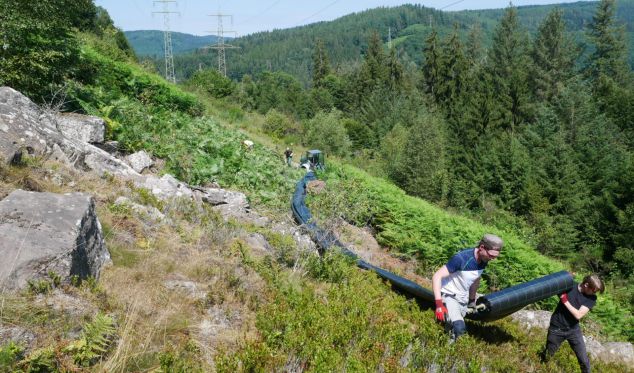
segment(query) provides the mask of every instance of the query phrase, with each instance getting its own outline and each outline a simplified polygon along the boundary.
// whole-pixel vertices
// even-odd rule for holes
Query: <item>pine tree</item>
[[[468,62],[470,66],[475,66],[481,64],[483,61],[484,55],[481,42],[481,27],[479,23],[475,23],[471,28],[468,35],[466,45],[466,57]]]
[[[422,90],[437,99],[438,95],[438,87],[440,79],[441,71],[442,52],[439,45],[438,39],[438,35],[435,29],[433,29],[425,41],[424,54],[424,62],[422,67],[423,73],[423,85]]]
[[[390,48],[389,55],[387,59],[388,85],[391,91],[395,92],[399,91],[403,89],[404,77],[404,71],[403,67],[398,59],[397,54],[395,48]]]
[[[603,75],[617,82],[623,82],[629,74],[629,68],[627,64],[627,58],[623,26],[617,25],[615,15],[615,0],[601,0],[598,6],[592,22],[589,26],[588,35],[593,44],[595,49],[589,59],[586,71],[587,75],[591,80],[596,81]]]
[[[627,51],[625,44],[623,26],[616,24],[615,13],[615,0],[602,0],[599,4],[595,15],[588,31],[589,37],[593,43],[595,49],[589,59],[586,71],[586,75],[592,83],[594,88],[594,96],[603,112],[613,119],[621,129],[625,131],[628,138],[632,139],[634,134],[634,84],[631,72],[627,63]],[[634,145],[634,140],[630,140],[630,146]]]
[[[364,62],[361,68],[361,78],[365,87],[373,87],[387,80],[388,73],[386,61],[386,57],[384,52],[382,43],[378,33],[376,31],[371,34],[369,41],[367,53],[364,58]]]
[[[538,30],[538,34],[535,40],[530,54],[531,60],[529,79],[529,84],[532,92],[536,99],[543,102],[551,100],[553,96],[558,94],[567,80],[573,76],[574,72],[574,66],[576,55],[576,49],[573,45],[571,40],[565,35],[565,26],[562,16],[562,11],[557,9],[549,13],[545,20],[541,24]]]
[[[458,25],[455,23],[453,32],[443,46],[443,57],[440,74],[440,80],[438,86],[438,96],[450,115],[454,108],[454,104],[465,88],[467,68],[467,61],[464,55],[463,47],[458,32]]]
[[[520,29],[516,8],[511,6],[506,11],[495,31],[493,38],[493,44],[488,57],[488,69],[492,77],[502,128],[509,130],[513,133],[529,116],[529,99],[527,81],[527,55],[526,51],[527,39]]]
[[[328,57],[325,48],[324,43],[321,39],[317,39],[312,59],[313,63],[312,76],[313,87],[323,87],[323,81],[330,72],[330,66]]]

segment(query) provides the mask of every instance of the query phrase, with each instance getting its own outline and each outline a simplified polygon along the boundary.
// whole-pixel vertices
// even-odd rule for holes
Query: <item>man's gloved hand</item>
[[[560,296],[561,302],[565,304],[566,303],[569,301],[568,298],[568,297],[567,293],[562,293]]]
[[[444,302],[440,299],[436,299],[435,302],[436,305],[435,314],[436,319],[440,322],[445,322],[447,319],[447,313],[448,313],[447,309],[443,303]]]

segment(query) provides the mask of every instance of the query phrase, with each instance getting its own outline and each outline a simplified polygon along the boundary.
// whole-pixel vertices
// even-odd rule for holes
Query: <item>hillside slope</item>
[[[266,117],[246,111],[230,98],[216,100],[206,90],[172,85],[124,55],[107,33],[74,39],[70,25],[60,25],[60,34],[74,42],[68,54],[77,58],[55,64],[60,81],[49,82],[40,74],[42,85],[26,85],[22,79],[12,80],[29,88],[33,97],[45,98],[42,111],[66,110],[97,115],[106,121],[106,140],[117,141],[119,156],[145,149],[157,163],[148,173],[158,176],[175,175],[179,181],[199,189],[223,187],[245,193],[250,207],[238,216],[223,210],[226,204],[207,197],[205,202],[175,193],[174,198],[160,198],[161,188],[142,187],[109,173],[100,175],[88,172],[76,158],[78,168],[24,151],[20,159],[0,161],[0,198],[16,189],[56,193],[84,192],[93,196],[112,262],[99,277],[62,284],[54,272],[20,292],[1,291],[0,309],[0,371],[216,372],[289,371],[438,371],[537,372],[572,371],[578,366],[571,350],[564,347],[549,364],[540,363],[537,355],[544,343],[545,331],[526,329],[509,319],[493,323],[469,323],[469,335],[451,345],[442,326],[435,322],[433,312],[395,292],[375,276],[361,271],[335,252],[320,257],[291,220],[289,199],[302,170],[286,166],[281,156],[281,143],[258,132]],[[327,171],[319,176],[326,182],[326,192],[307,199],[319,222],[329,229],[351,221],[360,228],[372,229],[383,248],[375,248],[399,269],[425,278],[452,252],[476,241],[484,231],[496,232],[507,239],[508,248],[480,289],[487,292],[562,267],[562,263],[536,253],[512,227],[498,228],[447,211],[406,194],[392,184],[329,158]],[[584,320],[587,334],[602,340],[624,340],[633,329],[631,315],[614,303],[609,289],[589,320]],[[17,30],[27,21],[41,27],[53,8],[64,14],[65,6],[80,3],[76,0],[46,0],[26,4],[43,7],[37,18],[27,11],[15,17]],[[593,358],[593,367],[600,372],[624,372],[632,367]],[[36,40],[37,52],[49,52],[51,33],[42,32]],[[15,64],[11,75],[30,77],[38,71],[21,70]],[[51,83],[60,82],[63,97],[50,96]],[[7,115],[0,115],[0,131],[14,123]],[[26,48],[13,48],[9,57],[22,57]],[[252,148],[242,146],[246,138],[258,140]],[[46,115],[33,115],[34,120],[46,120]],[[554,298],[541,306],[551,308]]]
[[[134,50],[137,56],[144,57],[161,58],[164,53],[163,31],[155,30],[137,30],[133,31],[125,31],[124,33]],[[177,32],[171,32],[173,51],[174,55],[188,53],[216,42],[218,38],[214,35],[200,36]]]

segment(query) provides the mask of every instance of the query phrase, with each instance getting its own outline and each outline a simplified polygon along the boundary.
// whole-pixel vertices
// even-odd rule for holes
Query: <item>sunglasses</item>
[[[499,255],[500,253],[500,249],[490,249],[485,247],[487,246],[483,246],[484,250],[486,251],[488,255],[494,257]]]

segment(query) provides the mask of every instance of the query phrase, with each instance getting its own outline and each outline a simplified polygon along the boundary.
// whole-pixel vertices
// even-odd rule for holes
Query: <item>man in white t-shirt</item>
[[[436,271],[432,278],[432,286],[436,304],[435,315],[437,320],[450,326],[452,333],[452,340],[456,339],[466,332],[464,317],[469,305],[475,305],[476,292],[479,286],[481,276],[489,261],[498,257],[503,246],[503,240],[498,236],[491,234],[485,234],[479,243],[477,247],[463,250],[454,255],[447,263]]]

